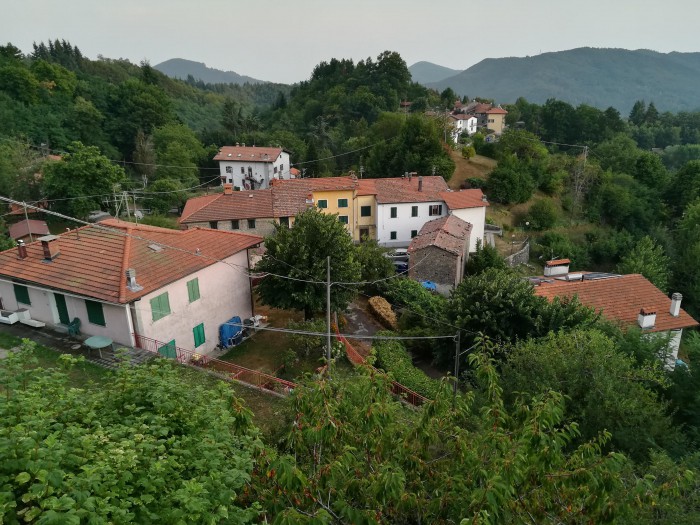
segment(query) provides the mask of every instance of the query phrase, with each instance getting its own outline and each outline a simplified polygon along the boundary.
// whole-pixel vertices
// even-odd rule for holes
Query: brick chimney
[[[224,195],[232,195],[233,191],[233,184],[231,183],[224,183],[223,186],[223,191]]]
[[[18,250],[18,259],[22,260],[27,258],[27,251],[26,246],[23,240],[18,240],[17,248]]]
[[[682,298],[682,294],[678,293],[672,293],[672,299],[670,309],[670,314],[675,317],[679,317]]]
[[[649,329],[654,328],[656,319],[656,308],[645,307],[640,310],[638,317],[638,325],[643,329]]]
[[[43,251],[44,259],[46,261],[52,261],[60,255],[59,237],[55,235],[46,235],[38,239],[41,243]]]
[[[422,191],[423,185],[423,178],[424,177],[420,176],[418,178],[418,191]]]

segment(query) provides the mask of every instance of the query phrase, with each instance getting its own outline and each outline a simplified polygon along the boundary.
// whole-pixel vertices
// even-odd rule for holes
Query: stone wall
[[[429,246],[412,253],[409,265],[409,277],[419,281],[423,281],[428,280],[447,287],[452,288],[455,284],[460,271],[461,257],[447,252],[439,248],[433,246]]]
[[[221,220],[217,222],[217,230],[235,231],[243,233],[258,235],[264,237],[273,233],[274,231],[274,220],[269,218],[260,218],[255,220],[255,228],[248,228],[248,219],[240,219],[238,222],[239,229],[233,229],[233,225],[231,220]],[[211,227],[209,222],[199,222],[195,223],[189,223],[185,225],[188,228],[198,227],[207,228]]]
[[[505,258],[506,263],[511,267],[517,266],[521,264],[528,264],[530,257],[530,246],[529,239],[525,239],[519,250],[511,255]]]

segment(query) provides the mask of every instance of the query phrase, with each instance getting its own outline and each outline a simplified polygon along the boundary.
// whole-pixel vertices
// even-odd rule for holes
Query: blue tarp
[[[437,291],[437,284],[431,281],[422,281],[421,284],[423,287],[431,291]]]
[[[242,330],[243,330],[241,318],[239,316],[235,316],[219,327],[219,337],[220,345],[224,348],[228,348],[236,345],[240,343],[242,338]]]

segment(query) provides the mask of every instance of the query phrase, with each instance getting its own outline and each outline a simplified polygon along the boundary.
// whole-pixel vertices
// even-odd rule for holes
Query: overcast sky
[[[126,58],[135,63],[148,59],[153,66],[170,58],[184,58],[259,79],[287,83],[308,79],[315,64],[334,57],[358,60],[390,50],[399,52],[409,66],[423,60],[455,69],[465,69],[485,58],[530,55],[585,46],[691,52],[700,50],[700,0],[358,0],[66,0],[3,0],[0,12],[0,43],[11,42],[28,54],[33,42],[58,38],[68,40],[89,57]]]

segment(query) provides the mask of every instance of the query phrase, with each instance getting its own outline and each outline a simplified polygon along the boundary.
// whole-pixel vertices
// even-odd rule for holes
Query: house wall
[[[447,214],[447,205],[442,201],[426,201],[428,202],[384,204],[377,204],[377,239],[380,245],[391,247],[406,247],[410,244],[412,231],[419,232],[422,226],[430,220],[436,219]],[[442,205],[442,211],[440,215],[429,216],[429,210],[431,205]],[[418,217],[411,217],[412,206],[418,206]],[[397,207],[397,218],[391,218],[391,207]],[[397,233],[395,240],[390,239],[392,230]]]
[[[239,316],[243,319],[253,316],[250,281],[247,275],[248,263],[247,251],[242,251],[224,260],[236,266],[232,267],[224,263],[217,263],[166,286],[141,298],[134,309],[136,328],[139,334],[165,343],[175,340],[175,346],[205,354],[211,352],[218,343],[218,334],[219,326],[234,316]],[[153,322],[150,300],[167,291],[171,313]],[[187,282],[195,278],[199,279],[200,298],[192,303],[189,302]],[[193,330],[200,323],[204,323],[205,343],[195,349]]]
[[[330,214],[336,214],[349,217],[346,226],[346,230],[354,237],[355,214],[354,197],[354,190],[337,190],[335,191],[313,191],[314,202],[318,206],[318,200],[326,200],[328,206],[324,209],[319,208],[322,212]],[[338,199],[347,199],[349,205],[344,208],[338,208]]]
[[[260,185],[256,184],[254,188],[246,188],[249,189],[265,189],[269,187],[270,180],[275,179],[291,179],[289,153],[283,152],[273,162],[257,162],[246,161],[245,159],[237,160],[233,157],[231,161],[219,161],[220,175],[223,182],[233,183],[236,188],[244,189],[244,179],[248,174],[248,168],[252,169],[253,178],[257,181],[263,181]],[[231,174],[226,171],[227,167],[231,167]],[[243,167],[244,173],[240,172]]]
[[[505,128],[505,115],[499,114],[485,114],[485,126],[489,129],[493,130],[498,135],[502,134]]]
[[[248,225],[247,219],[239,219],[239,229],[235,230],[232,229],[232,220],[225,220],[217,221],[217,229],[221,230],[234,231],[258,235],[262,236],[266,236],[274,232],[274,224],[279,223],[279,219],[267,218],[255,218],[255,228],[249,228]],[[210,228],[210,224],[209,221],[199,222],[189,223],[185,225],[188,228],[200,227],[205,228]],[[290,218],[290,225],[293,221],[293,218]]]
[[[444,288],[451,289],[460,282],[463,276],[463,272],[464,262],[462,257],[433,246],[428,247],[415,251],[411,256],[409,266],[409,277],[416,280],[421,281],[429,280],[434,282]]]
[[[366,228],[369,232],[369,239],[377,239],[377,233],[376,223],[377,217],[377,210],[376,199],[374,195],[357,196],[354,201],[355,226],[353,232],[353,240],[357,242],[361,240],[360,230]],[[367,217],[361,217],[361,206],[371,206],[371,216]]]
[[[90,336],[96,335],[108,337],[118,345],[133,346],[130,327],[125,305],[102,302],[105,326],[96,325],[89,322],[84,298],[76,295],[63,294],[65,298],[69,319],[79,318],[81,322],[80,330],[83,335]],[[15,311],[21,308],[28,309],[32,319],[46,323],[51,328],[61,328],[54,292],[48,289],[35,285],[27,284],[31,306],[16,302],[14,290],[12,282],[0,280],[0,296],[5,309]]]
[[[451,214],[471,224],[472,226],[468,251],[473,254],[476,250],[477,240],[481,239],[482,246],[484,242],[484,228],[485,224],[486,206],[482,207],[452,210]]]

